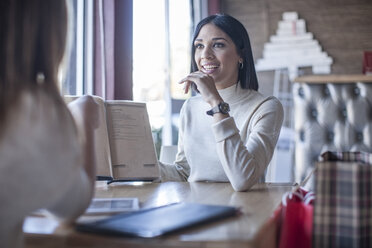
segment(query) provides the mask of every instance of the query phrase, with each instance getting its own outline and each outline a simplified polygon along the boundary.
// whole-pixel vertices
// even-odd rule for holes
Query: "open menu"
[[[100,97],[94,96],[95,101],[100,105],[100,120],[98,129],[95,130],[95,150],[97,166],[97,176],[111,180],[133,181],[136,180],[153,180],[159,177],[158,161],[153,140],[151,128],[145,103],[121,100],[104,100]],[[78,97],[73,96],[65,96],[65,102],[70,102]]]

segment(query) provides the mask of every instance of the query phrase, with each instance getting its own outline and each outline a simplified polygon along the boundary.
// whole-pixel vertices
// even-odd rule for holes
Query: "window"
[[[69,51],[69,63],[67,68],[67,77],[63,80],[62,87],[61,86],[63,95],[72,95],[93,94],[92,75],[93,47],[92,49],[93,41],[93,1],[83,0],[77,1],[70,1],[72,12],[71,14],[73,18],[70,24],[73,27],[69,39],[70,44]]]
[[[190,65],[190,50],[191,25],[190,0],[133,0],[133,100],[147,102],[148,110],[151,123],[154,129],[162,130],[165,144],[176,144],[177,134],[172,131],[178,126],[178,109],[172,108],[175,99],[184,99],[188,97],[183,93],[182,86],[177,82],[189,73]],[[97,70],[92,67],[97,66],[93,59],[104,57],[100,54],[93,55],[93,51],[97,51],[94,42],[100,42],[94,33],[102,29],[101,25],[109,29],[113,26],[105,25],[114,22],[106,12],[111,13],[109,9],[115,7],[115,3],[100,1],[82,0],[71,2],[73,9],[74,32],[71,41],[71,52],[67,77],[62,87],[63,94],[79,95],[84,94],[95,94],[94,74]],[[112,43],[107,42],[107,49],[112,52]],[[121,24],[115,23],[116,27]]]
[[[191,24],[189,0],[135,0],[133,5],[133,92],[134,100],[147,102],[148,111],[153,129],[161,129],[163,133],[163,144],[169,145],[177,143],[177,135],[174,131],[178,125],[178,113],[173,113],[172,108],[172,99],[185,99],[187,96],[183,93],[182,86],[178,84],[178,81],[187,75],[190,69],[190,50]]]

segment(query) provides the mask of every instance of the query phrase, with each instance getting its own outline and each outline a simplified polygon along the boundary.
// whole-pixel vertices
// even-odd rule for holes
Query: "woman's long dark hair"
[[[242,88],[247,89],[258,90],[258,82],[255,69],[251,46],[248,34],[245,28],[239,21],[232,17],[228,15],[224,14],[217,14],[205,18],[198,23],[194,32],[191,46],[192,48],[191,72],[198,71],[197,65],[194,58],[195,52],[195,48],[193,44],[201,29],[205,25],[211,23],[218,27],[230,37],[234,43],[237,49],[237,53],[240,55],[243,60],[243,68],[239,68],[239,72],[238,79]]]
[[[1,0],[0,3],[0,135],[8,114],[14,110],[21,97],[22,93],[26,91],[30,92],[42,89],[53,99],[58,102],[62,110],[67,110],[59,91],[58,84],[58,70],[65,53],[66,39],[68,28],[68,9],[67,2],[63,0],[43,1],[45,0]],[[42,85],[38,80],[38,74],[43,76]]]

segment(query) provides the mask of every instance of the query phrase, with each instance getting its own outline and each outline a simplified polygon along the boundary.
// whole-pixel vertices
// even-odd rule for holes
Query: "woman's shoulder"
[[[268,96],[266,96],[259,92],[254,90],[246,90],[247,92],[245,95],[241,104],[244,104],[254,106],[259,106],[263,104],[265,105],[269,105],[273,107],[277,107],[282,108],[282,105],[280,101],[275,97],[270,95]]]
[[[34,117],[29,120],[30,121],[40,122],[39,125],[49,125],[64,126],[64,128],[73,128],[73,124],[71,127],[73,120],[63,100],[59,95],[55,96],[52,96],[47,92],[41,89],[30,92],[24,92],[21,96],[20,101],[18,107],[19,109],[18,114],[19,112],[18,118],[26,118],[32,116]]]
[[[7,120],[3,134],[1,138],[1,148],[0,153],[7,153],[7,160],[11,163],[18,155],[14,153],[14,150],[23,151],[22,155],[25,161],[34,162],[33,167],[41,169],[54,168],[54,171],[60,164],[65,171],[70,170],[78,165],[81,155],[81,150],[76,128],[72,117],[63,101],[55,100],[42,90],[40,91],[26,92],[22,94],[16,107]]]
[[[263,99],[262,102],[269,105],[275,106],[282,107],[282,105],[279,99],[274,96],[271,95],[267,96],[263,96],[262,94]]]
[[[3,134],[0,141],[0,154],[3,169],[10,171],[14,174],[14,178],[20,175],[38,175],[42,174],[46,176],[38,178],[38,185],[33,184],[33,177],[23,178],[22,183],[23,187],[17,187],[9,182],[10,188],[14,188],[21,199],[27,199],[28,203],[24,208],[24,211],[31,211],[37,208],[49,206],[57,201],[70,185],[78,185],[80,178],[78,178],[81,169],[82,152],[73,120],[63,102],[55,99],[42,90],[22,93],[15,110],[18,111],[13,111],[5,126],[6,130]],[[39,192],[36,197],[30,198],[31,192]],[[11,181],[19,182],[16,179]]]
[[[12,137],[11,134],[15,135],[26,142],[38,142],[44,145],[48,143],[52,146],[45,146],[48,147],[53,147],[53,144],[58,143],[68,145],[75,145],[76,129],[72,118],[62,100],[55,99],[42,90],[22,92],[18,102],[14,107],[14,111],[11,111],[7,119],[5,127],[6,129],[5,136]]]

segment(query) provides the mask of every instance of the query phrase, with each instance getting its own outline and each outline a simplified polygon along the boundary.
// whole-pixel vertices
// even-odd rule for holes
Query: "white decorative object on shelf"
[[[305,19],[298,19],[298,12],[283,12],[283,20],[279,21],[276,35],[270,36],[270,42],[264,45],[263,58],[258,60],[256,64],[256,70],[259,71],[273,70],[288,69],[289,77],[292,80],[298,76],[298,69],[301,67],[312,67],[313,74],[329,74],[331,70],[330,68],[333,60],[327,53],[323,51],[317,40],[314,40],[313,34],[306,31]]]

